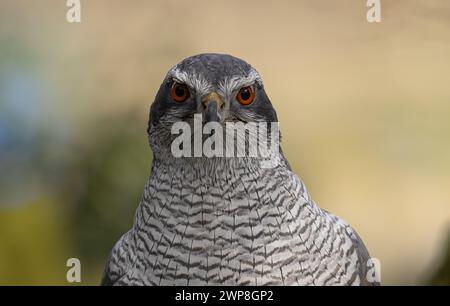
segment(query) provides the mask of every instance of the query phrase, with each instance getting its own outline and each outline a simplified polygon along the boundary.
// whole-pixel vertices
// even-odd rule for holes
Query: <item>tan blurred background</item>
[[[372,255],[380,260],[383,284],[415,284],[448,283],[449,270],[443,266],[450,223],[450,1],[382,0],[382,23],[367,23],[365,0],[254,1],[156,1],[82,0],[81,23],[67,23],[65,1],[33,1],[3,0],[0,9],[0,284],[66,284],[66,260],[71,257],[80,258],[82,265],[82,284],[98,284],[107,254],[115,240],[130,227],[150,167],[151,155],[145,132],[149,107],[167,70],[180,60],[194,54],[208,52],[228,53],[244,59],[253,65],[263,77],[267,91],[278,113],[283,135],[283,147],[296,172],[306,183],[312,196],[320,206],[344,218],[356,228]]]

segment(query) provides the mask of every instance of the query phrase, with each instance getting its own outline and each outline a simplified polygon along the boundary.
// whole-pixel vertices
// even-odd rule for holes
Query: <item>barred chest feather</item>
[[[133,228],[122,237],[112,251],[106,273],[111,284],[126,285],[325,285],[359,284],[363,281],[368,254],[351,228],[344,221],[318,208],[310,198],[302,181],[283,163],[274,168],[261,168],[257,162],[206,159],[193,162],[168,162],[154,161],[152,172],[137,211]]]

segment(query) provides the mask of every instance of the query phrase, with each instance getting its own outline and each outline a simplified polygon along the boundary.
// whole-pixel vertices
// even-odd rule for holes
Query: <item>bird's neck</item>
[[[255,225],[262,226],[261,219],[265,216],[286,216],[285,222],[296,221],[287,212],[298,203],[300,196],[308,197],[305,189],[299,178],[293,179],[293,174],[283,160],[274,167],[261,168],[261,164],[258,160],[208,158],[193,160],[185,160],[181,159],[171,162],[154,159],[152,167],[151,175],[145,188],[142,200],[138,209],[135,222],[135,229],[147,231],[150,223],[152,227],[165,228],[174,228],[187,222],[190,228],[196,228],[201,232],[210,230],[221,224],[227,224],[231,228],[236,227],[236,219],[243,218],[248,222],[256,222]],[[301,202],[307,203],[304,197]]]

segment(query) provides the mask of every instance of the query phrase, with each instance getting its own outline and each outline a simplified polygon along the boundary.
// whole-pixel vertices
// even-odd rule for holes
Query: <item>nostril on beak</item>
[[[207,105],[214,101],[217,105],[219,109],[223,109],[222,108],[224,104],[221,98],[217,93],[213,92],[211,92],[203,99],[203,103],[206,109],[209,106]]]

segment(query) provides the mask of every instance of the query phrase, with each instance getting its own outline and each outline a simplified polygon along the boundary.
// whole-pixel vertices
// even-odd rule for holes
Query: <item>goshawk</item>
[[[120,238],[110,253],[102,281],[102,285],[371,285],[376,283],[368,279],[370,257],[363,243],[355,231],[344,221],[318,207],[310,197],[304,184],[291,169],[279,145],[266,150],[273,164],[263,164],[268,159],[247,155],[249,148],[242,150],[243,155],[208,156],[204,154],[188,156],[174,156],[173,143],[177,136],[172,127],[178,122],[185,123],[195,131],[195,118],[201,115],[201,126],[212,122],[224,127],[224,133],[231,134],[226,124],[266,123],[266,132],[275,132],[273,123],[277,121],[277,115],[265,91],[260,75],[251,65],[233,56],[220,54],[200,54],[181,61],[168,72],[151,107],[148,126],[148,137],[153,153],[151,172],[138,208],[132,228]],[[249,128],[238,136],[238,131],[229,138],[249,146],[257,144],[263,138],[251,138],[256,130]],[[195,151],[194,136],[177,149]],[[215,133],[206,133],[199,140],[203,141]],[[275,141],[266,136],[266,144]],[[218,147],[224,145],[224,141],[214,145]]]

